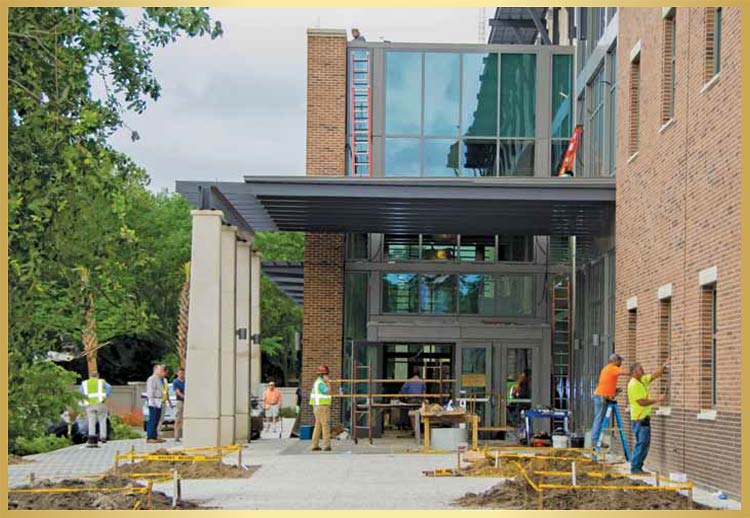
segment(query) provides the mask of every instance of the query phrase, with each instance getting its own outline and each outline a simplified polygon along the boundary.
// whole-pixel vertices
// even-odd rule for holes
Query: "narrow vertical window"
[[[707,82],[720,72],[721,52],[722,12],[722,8],[704,8],[705,22],[705,49],[704,72],[704,81]]]
[[[662,100],[661,121],[663,125],[674,117],[675,78],[676,19],[674,7],[663,20],[662,41]]]
[[[664,365],[671,354],[671,319],[672,309],[671,298],[666,298],[659,301],[659,317],[658,340],[658,365]],[[670,381],[670,370],[666,370],[660,380],[660,392],[666,394],[666,398],[664,402],[664,406],[669,406],[671,385]]]
[[[628,323],[626,343],[626,356],[625,360],[628,365],[638,360],[637,359],[637,343],[636,339],[637,327],[637,309],[628,310]]]
[[[639,116],[640,98],[640,52],[631,61],[629,83],[629,132],[628,147],[629,155],[632,156],[639,151],[640,137],[640,120]]]
[[[717,298],[716,283],[701,286],[700,309],[701,315],[700,322],[701,328],[700,383],[701,409],[714,409],[717,403]]]

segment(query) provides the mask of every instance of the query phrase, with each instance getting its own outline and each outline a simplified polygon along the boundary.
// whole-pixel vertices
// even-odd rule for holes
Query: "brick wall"
[[[310,424],[313,420],[308,398],[319,365],[324,364],[330,366],[332,378],[341,378],[343,313],[343,236],[339,234],[307,233],[305,241],[304,268],[305,286],[303,319],[302,382],[302,422]],[[306,162],[307,174],[314,176],[341,176],[345,174],[346,90],[346,33],[342,30],[309,29],[308,34],[307,106],[307,139]],[[333,407],[333,422],[340,420],[340,406],[336,400]]]
[[[662,8],[625,8],[620,10],[618,45],[618,89],[616,331],[618,352],[625,353],[628,333],[627,298],[638,296],[636,355],[648,372],[658,367],[659,313],[658,287],[672,283],[671,326],[672,367],[670,385],[671,415],[653,418],[652,446],[646,466],[665,472],[682,470],[702,486],[722,489],[737,497],[740,492],[741,303],[740,274],[741,131],[741,14],[738,8],[724,8],[722,25],[721,72],[711,85],[705,88],[706,12],[704,8],[676,8],[676,73],[675,110],[673,120],[663,128],[661,118],[662,86]],[[701,290],[698,280],[699,271],[717,266],[717,412],[715,421],[698,420],[701,404]],[[628,152],[630,50],[641,40],[640,67],[640,149],[633,159]]]

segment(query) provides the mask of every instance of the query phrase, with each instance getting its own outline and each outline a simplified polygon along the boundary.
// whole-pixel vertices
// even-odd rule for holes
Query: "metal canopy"
[[[263,261],[261,267],[263,273],[273,282],[293,301],[299,305],[303,305],[304,285],[304,269],[302,261]]]
[[[223,210],[228,221],[245,230],[395,233],[430,233],[564,235],[575,235],[584,240],[608,235],[614,215],[615,191],[615,178],[508,177],[467,179],[312,177],[266,177],[245,177],[245,182],[177,182],[177,189],[196,208],[211,208]]]

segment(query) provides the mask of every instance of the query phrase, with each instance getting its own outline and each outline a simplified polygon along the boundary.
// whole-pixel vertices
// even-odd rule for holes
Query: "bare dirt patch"
[[[527,481],[518,468],[516,461],[535,482],[570,484],[570,478],[542,475],[537,472],[571,472],[571,459],[542,459],[530,457],[516,458],[500,458],[497,467],[492,459],[478,460],[462,471],[461,476],[509,477],[481,494],[468,493],[453,503],[462,507],[502,509],[537,510],[539,503],[539,494]],[[543,491],[543,508],[557,510],[639,510],[688,509],[687,497],[675,491],[593,490],[553,489]],[[552,457],[576,457],[576,468],[579,484],[618,486],[648,486],[644,482],[602,472],[602,465],[570,452],[545,452],[543,456]],[[694,502],[693,509],[710,509]]]
[[[170,471],[175,468],[182,479],[210,479],[233,478],[249,478],[260,466],[251,466],[243,467],[236,465],[226,464],[220,461],[216,462],[158,461],[143,460],[131,464],[125,463],[112,470],[113,475],[121,475],[141,473],[157,473]],[[162,455],[176,455],[190,457],[187,453],[177,452],[171,452],[167,450],[156,450],[153,454]]]
[[[129,479],[113,476],[106,476],[100,479],[83,481],[79,479],[65,480],[57,482],[41,481],[33,485],[26,485],[18,489],[91,488],[92,492],[58,493],[8,493],[8,510],[131,510],[139,499],[143,500],[142,510],[146,502],[145,495],[139,494],[132,494],[126,491],[120,492],[97,492],[96,488],[112,487],[117,488],[122,487],[143,488],[144,486]],[[163,510],[171,509],[171,498],[159,491],[153,491],[152,500],[152,509]],[[188,501],[183,501],[176,508],[181,509],[201,509],[201,505]]]

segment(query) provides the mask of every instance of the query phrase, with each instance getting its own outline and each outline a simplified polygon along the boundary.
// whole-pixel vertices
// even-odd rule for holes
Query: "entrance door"
[[[513,430],[517,429],[520,423],[520,415],[522,410],[528,409],[542,402],[541,393],[541,373],[539,367],[539,349],[535,347],[516,345],[502,345],[499,350],[500,356],[500,374],[502,382],[499,384],[502,391],[502,402],[500,410],[504,425],[509,427]]]
[[[482,426],[489,426],[493,419],[491,406],[492,380],[492,349],[491,344],[474,344],[468,343],[460,345],[457,356],[458,362],[456,384],[457,396],[470,398],[469,404],[475,406],[474,410],[481,418]]]

